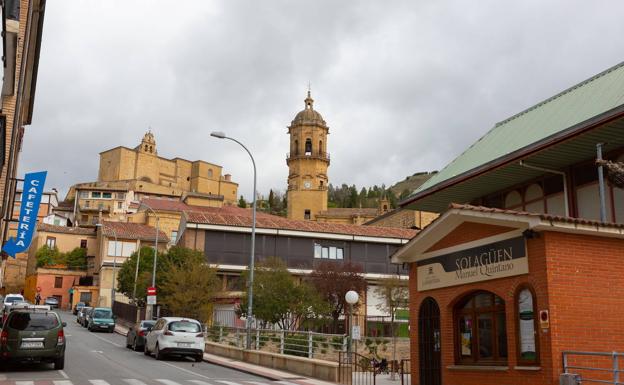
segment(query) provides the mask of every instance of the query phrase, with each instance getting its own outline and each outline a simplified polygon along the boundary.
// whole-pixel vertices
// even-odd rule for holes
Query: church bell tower
[[[290,152],[287,156],[286,162],[289,168],[287,200],[287,218],[314,220],[317,213],[327,209],[328,193],[328,183],[327,170],[330,163],[330,158],[327,149],[327,138],[329,128],[320,113],[313,109],[313,101],[309,90],[305,101],[305,108],[297,114],[288,129],[290,137]]]

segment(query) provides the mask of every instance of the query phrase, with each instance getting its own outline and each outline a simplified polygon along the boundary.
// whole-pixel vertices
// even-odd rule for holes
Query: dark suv
[[[10,313],[3,325],[0,335],[0,358],[4,361],[29,362],[49,362],[54,363],[54,370],[62,370],[64,366],[65,339],[63,326],[67,326],[55,312],[33,306],[33,308],[15,310]]]

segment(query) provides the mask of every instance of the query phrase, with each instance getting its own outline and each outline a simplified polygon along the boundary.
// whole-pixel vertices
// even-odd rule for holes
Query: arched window
[[[508,356],[506,328],[505,307],[504,301],[498,296],[490,292],[480,291],[471,294],[460,300],[454,310],[456,342],[456,356],[459,364],[506,365]]]
[[[520,193],[515,190],[508,193],[505,198],[505,208],[508,209],[522,209],[522,197]]]
[[[540,213],[545,213],[545,204],[544,195],[542,187],[539,184],[535,183],[528,186],[525,191],[524,198],[525,204],[524,210],[529,212]]]
[[[208,169],[208,177],[211,178],[213,177],[213,171],[212,169]]]
[[[516,296],[518,340],[517,344],[518,348],[518,364],[523,365],[536,365],[539,361],[539,350],[537,336],[537,329],[536,304],[534,292],[529,286],[522,286],[518,291]]]
[[[305,155],[311,155],[312,153],[312,143],[310,138],[307,138],[305,144]]]
[[[144,149],[146,153],[147,151],[148,153],[148,145],[145,145]]]
[[[319,152],[323,152],[323,148],[322,141],[319,141],[319,146],[318,150]]]
[[[298,140],[295,140],[294,143],[294,147],[292,151],[295,154],[293,155],[298,155],[299,149],[298,144]]]

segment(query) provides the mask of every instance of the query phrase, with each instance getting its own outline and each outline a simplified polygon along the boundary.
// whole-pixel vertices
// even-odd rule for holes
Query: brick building
[[[564,370],[562,356],[565,351],[603,352],[622,351],[624,336],[621,326],[624,315],[624,190],[599,177],[597,148],[602,148],[604,159],[624,162],[624,66],[623,62],[494,126],[490,131],[401,203],[404,208],[437,212],[442,214],[391,257],[393,262],[410,264],[410,303],[412,384],[476,385],[557,384]],[[612,361],[577,354],[572,365],[611,368]],[[612,380],[612,373],[577,370],[585,378]]]

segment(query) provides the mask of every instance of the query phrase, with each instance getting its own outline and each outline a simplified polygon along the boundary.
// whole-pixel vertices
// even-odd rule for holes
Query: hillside
[[[403,180],[393,185],[389,188],[397,197],[406,197],[406,193],[404,193],[405,189],[411,193],[426,181],[433,175],[438,171],[434,171],[432,172],[419,172],[407,177]]]

